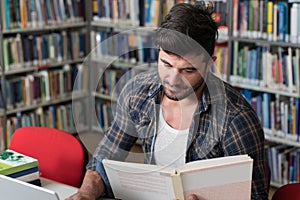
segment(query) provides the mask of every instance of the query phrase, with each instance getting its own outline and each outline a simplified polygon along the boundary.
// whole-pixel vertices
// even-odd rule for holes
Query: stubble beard
[[[185,87],[175,86],[174,87],[180,88],[185,91],[175,94],[165,89],[165,85],[164,88],[164,92],[167,98],[174,101],[180,101],[188,97],[194,93],[198,93],[196,92],[203,86],[204,82],[203,78],[201,81],[200,81],[192,87],[190,86]],[[164,83],[164,85],[167,84],[169,83]]]

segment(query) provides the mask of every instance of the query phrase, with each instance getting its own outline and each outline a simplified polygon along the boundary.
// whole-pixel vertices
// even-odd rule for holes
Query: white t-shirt
[[[160,109],[157,136],[154,148],[154,156],[156,164],[162,166],[167,166],[176,167],[185,164],[186,148],[189,129],[179,130],[177,130],[168,125],[163,116],[162,109],[161,107]]]

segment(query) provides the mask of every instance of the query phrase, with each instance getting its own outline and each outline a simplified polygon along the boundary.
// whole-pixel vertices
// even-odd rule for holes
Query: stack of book
[[[23,181],[37,185],[40,185],[40,177],[38,165],[38,160],[29,156],[22,154],[12,150],[7,150],[0,152],[0,174],[9,176],[10,177],[18,179]]]

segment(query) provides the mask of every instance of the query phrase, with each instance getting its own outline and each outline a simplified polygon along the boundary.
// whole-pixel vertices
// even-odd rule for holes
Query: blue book
[[[39,170],[39,169],[38,167],[35,167],[31,168],[21,171],[11,174],[8,175],[9,177],[16,178],[26,175],[40,171]]]
[[[49,56],[49,52],[47,50],[47,45],[48,47],[47,43],[47,39],[43,36],[42,36],[40,41],[41,43],[41,47],[42,59],[42,63],[45,64],[46,64],[46,61]]]
[[[256,111],[257,115],[261,123],[262,123],[262,111],[263,113],[262,106],[262,97],[260,94],[255,98],[257,99],[256,102],[257,100]]]
[[[287,2],[280,1],[278,4],[279,9],[278,18],[278,41],[281,42],[285,42],[286,38],[286,35],[288,31],[288,16],[287,11],[288,13],[288,7]]]
[[[46,9],[46,13],[47,19],[46,19],[48,24],[52,24],[54,21],[51,8],[51,2],[49,1],[45,1],[46,7],[45,5]]]
[[[146,0],[145,3],[145,7],[146,5],[145,10],[145,24],[147,24],[151,22],[151,11],[152,5],[151,7],[152,1],[153,0]]]
[[[32,52],[33,50],[32,54],[33,64],[37,64],[38,62],[38,54],[36,36],[32,35],[30,35],[29,38],[31,40],[32,44]]]
[[[245,90],[241,90],[240,93],[248,102],[250,104],[251,104],[252,94],[253,93],[249,90],[243,89]]]
[[[290,156],[289,161],[289,181],[292,183],[296,182],[296,157],[295,152],[291,152],[289,156]]]
[[[104,0],[104,14],[101,16],[107,18],[107,19],[112,18],[111,15],[111,4],[109,0]]]
[[[256,79],[261,80],[263,80],[262,74],[261,59],[262,56],[261,51],[261,47],[257,47],[256,52],[257,56],[256,54],[256,76],[255,74]]]
[[[262,100],[263,104],[262,102],[263,112],[263,123],[262,123],[264,128],[270,128],[270,124],[269,120],[270,108],[269,109],[270,102],[270,94],[268,93],[263,93],[263,102]]]
[[[24,61],[25,63],[29,63],[31,61],[30,54],[30,48],[29,41],[27,37],[24,37],[22,41],[23,45],[25,51],[23,51],[24,56],[22,57],[24,57]]]
[[[84,57],[85,49],[85,41],[84,34],[80,33],[79,34],[79,57]]]
[[[56,110],[55,106],[49,106],[49,111],[51,112],[53,121],[53,128],[57,128],[57,123],[56,114]]]
[[[37,183],[40,183],[40,176],[38,167],[34,167],[34,168],[29,169],[18,172],[13,174],[7,175],[8,176],[12,178],[14,178],[25,182],[32,183],[37,185],[41,185]]]
[[[16,28],[19,28],[20,26],[21,21],[20,18],[20,4],[19,0],[14,0],[13,4],[15,12],[14,11],[15,17]]]
[[[37,17],[38,26],[40,27],[44,25],[44,19],[43,12],[42,8],[41,3],[40,1],[35,1],[35,6]]]
[[[246,68],[245,67],[246,71],[245,74],[245,78],[246,78],[250,79],[251,77],[251,66],[252,68],[251,63],[251,56],[252,58],[251,54],[251,50],[247,50],[249,51],[245,52],[246,54],[246,60],[245,64]]]
[[[286,87],[288,86],[288,82],[287,69],[287,57],[286,53],[282,50],[281,57],[281,64],[282,80],[282,85],[283,83]]]
[[[103,9],[102,11],[103,8],[103,4],[102,6],[103,0],[97,0],[97,15],[100,19],[103,15]]]
[[[10,22],[11,24],[10,14],[11,10],[9,8],[9,0],[4,0],[4,10],[6,11],[5,14],[5,21],[6,27],[4,27],[8,30],[11,29]]]

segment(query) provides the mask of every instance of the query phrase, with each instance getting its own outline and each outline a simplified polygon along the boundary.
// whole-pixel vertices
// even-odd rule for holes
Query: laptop
[[[63,200],[76,192],[78,190],[75,188],[66,186],[66,185],[61,184],[57,185],[57,183],[47,183],[42,187],[38,186],[18,180],[17,179],[2,175],[0,175],[0,199],[11,200]],[[100,200],[111,200],[113,199],[107,198],[100,198]],[[43,182],[42,180],[42,184],[43,186]]]
[[[19,199],[26,200],[60,200],[58,194],[54,191],[41,187],[28,183],[9,177],[8,176],[0,175],[0,189],[1,199],[10,200],[21,200]]]

